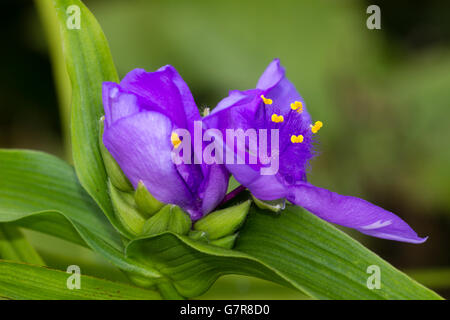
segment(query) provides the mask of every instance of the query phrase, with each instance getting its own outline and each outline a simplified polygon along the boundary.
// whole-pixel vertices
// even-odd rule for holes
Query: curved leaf
[[[22,226],[57,236],[76,243],[85,243],[123,270],[150,278],[161,278],[159,273],[140,265],[124,256],[124,246],[120,236],[111,225],[107,219],[78,182],[74,170],[65,162],[53,156],[40,152],[21,150],[0,150],[0,222],[14,222]],[[50,227],[50,232],[45,228]]]
[[[321,219],[299,207],[290,205],[279,215],[252,212],[235,248],[256,258],[281,272],[299,288],[314,297],[325,299],[440,299],[439,295],[421,285],[343,232]],[[379,266],[381,274],[381,289],[368,290],[367,281],[371,274],[367,272],[367,268],[373,265]]]
[[[65,162],[53,156],[41,152],[21,150],[0,150],[0,221],[6,222],[18,220],[35,213],[53,211],[62,214],[71,221],[94,231],[97,236],[103,239],[116,248],[122,248],[122,242],[120,237],[96,205],[82,188],[72,168]]]
[[[241,231],[233,251],[217,247],[182,236],[167,233],[131,241],[126,250],[128,256],[158,270],[165,276],[171,280],[180,294],[186,297],[202,295],[219,276],[227,274],[240,274],[258,277],[300,290],[315,298],[330,299],[440,299],[437,294],[417,283],[348,236],[331,225],[298,207],[289,206],[279,215],[268,214],[256,208],[252,208],[245,226]],[[378,265],[382,273],[382,287],[378,290],[369,290],[366,284],[369,276],[366,272],[369,265]]]
[[[104,113],[102,102],[102,82],[107,81],[118,82],[118,77],[112,59],[106,39],[96,19],[81,1],[75,0],[54,0],[54,6],[61,33],[61,38],[65,60],[72,88],[72,113],[71,126],[73,158],[75,167],[80,183],[97,203],[117,230],[123,235],[129,238],[134,237],[122,225],[115,216],[107,190],[107,176],[98,144],[99,128],[99,120]],[[69,29],[67,25],[68,19],[76,18],[77,12],[68,10],[69,7],[74,8],[79,8],[80,29]]]
[[[138,300],[142,299],[151,300],[160,299],[160,295],[154,291],[139,288],[125,284],[83,275],[80,275],[80,289],[68,289],[67,285],[67,281],[71,274],[57,270],[14,262],[0,260],[0,296],[5,298],[14,299],[51,299],[66,300],[70,299],[85,300],[114,300],[123,299]]]

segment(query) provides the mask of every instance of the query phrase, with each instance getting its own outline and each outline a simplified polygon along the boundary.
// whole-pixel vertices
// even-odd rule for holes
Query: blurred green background
[[[428,241],[420,246],[366,237],[350,230],[346,231],[391,263],[437,291],[445,297],[450,297],[450,128],[450,2],[438,1],[287,1],[167,1],[134,1],[90,0],[85,2],[97,18],[107,37],[120,77],[136,67],[154,70],[165,64],[173,64],[191,88],[199,108],[212,107],[232,89],[246,89],[254,87],[259,76],[273,57],[280,57],[290,79],[304,98],[313,118],[324,122],[324,127],[320,132],[319,155],[311,164],[310,182],[346,194],[362,197],[400,215],[422,236],[429,236]],[[2,10],[7,13],[0,21],[4,45],[0,57],[0,147],[39,149],[67,158],[58,104],[65,101],[58,99],[55,85],[62,85],[53,75],[47,40],[41,20],[32,1],[7,1]],[[120,272],[85,249],[33,232],[27,232],[28,236],[50,266],[64,269],[71,264],[79,264],[83,273],[127,281]],[[219,280],[203,298],[303,299],[303,295],[264,281],[236,276],[228,276]],[[366,26],[366,7],[377,3],[381,9],[381,30],[369,30]]]

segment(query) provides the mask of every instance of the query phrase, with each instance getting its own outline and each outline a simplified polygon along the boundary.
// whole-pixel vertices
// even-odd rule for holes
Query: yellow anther
[[[291,103],[291,108],[292,110],[296,110],[298,113],[302,113],[303,109],[303,105],[302,102],[298,101],[293,102],[295,103]]]
[[[299,136],[292,135],[291,138],[291,142],[294,143],[302,143],[304,139],[303,135],[297,135]]]
[[[284,119],[283,115],[272,114],[271,120],[276,123],[279,123],[284,121]]]
[[[272,99],[265,98],[264,95],[261,95],[261,99],[263,100],[265,104],[270,105],[273,103]]]
[[[171,137],[171,141],[174,147],[177,148],[178,148],[178,147],[181,143],[181,141],[178,134],[174,132],[172,132]]]
[[[318,132],[323,125],[324,124],[320,121],[316,121],[314,125],[311,125],[311,130],[314,134]]]

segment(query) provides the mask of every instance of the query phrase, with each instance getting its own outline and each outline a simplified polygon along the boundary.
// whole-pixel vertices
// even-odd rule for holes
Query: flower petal
[[[291,187],[291,191],[287,199],[293,203],[303,207],[326,221],[347,227],[355,229],[365,234],[376,237],[393,240],[412,243],[423,243],[428,238],[422,238],[418,237],[415,231],[404,221],[394,214],[365,200],[350,196],[344,196],[328,190],[317,187],[307,183],[300,183]]]
[[[258,199],[263,200],[275,200],[286,197],[287,191],[286,187],[283,182],[279,180],[279,175],[261,175],[259,171],[252,170],[250,166],[244,165],[234,164],[227,167],[233,175],[237,181],[249,189],[252,194]]]
[[[147,72],[143,69],[135,69],[128,73],[123,79],[120,84],[124,89],[134,93],[139,97],[139,102],[145,108],[152,111],[157,111],[168,116],[177,127],[185,128],[192,132],[193,128],[193,121],[202,119],[199,112],[192,95],[188,87],[174,67],[168,65],[161,68],[155,72]]]
[[[202,207],[202,211],[203,215],[207,214],[216,208],[218,204],[222,201],[227,191],[229,178],[229,174],[223,165],[214,164],[207,167],[207,174],[200,187],[200,196],[203,200]]]
[[[270,63],[262,75],[259,79],[257,84],[257,88],[263,90],[267,90],[273,87],[283,79],[285,75],[285,71],[284,69],[280,64],[280,60],[277,58]]]
[[[303,104],[303,111],[300,116],[302,122],[304,126],[309,126],[311,123],[311,118],[308,112],[307,112],[304,100],[298,92],[293,84],[286,78],[284,69],[281,65],[279,60],[275,59],[266,69],[258,81],[257,88],[263,90],[264,97],[272,99],[273,105],[278,107],[280,109],[280,113],[285,117],[291,112],[291,103],[298,101]]]
[[[104,82],[102,88],[102,97],[105,113],[105,121],[106,127],[110,126],[111,124],[120,119],[139,112],[139,107],[137,101],[137,97],[133,94],[124,92],[118,84],[110,82]]]
[[[162,202],[175,204],[187,209],[191,209],[195,207],[194,197],[184,182],[171,158],[172,145],[170,138],[173,125],[167,117],[157,112],[145,111],[119,120],[105,130],[103,137],[104,145],[112,155],[135,188],[141,179],[153,197]]]

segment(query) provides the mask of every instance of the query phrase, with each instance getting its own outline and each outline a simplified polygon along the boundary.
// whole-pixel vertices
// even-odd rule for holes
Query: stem
[[[227,194],[219,205],[219,207],[224,204],[236,197],[239,194],[245,190],[246,188],[247,187],[241,185],[239,186]]]

